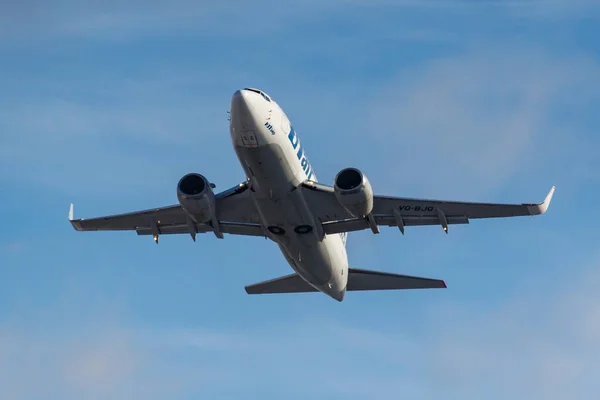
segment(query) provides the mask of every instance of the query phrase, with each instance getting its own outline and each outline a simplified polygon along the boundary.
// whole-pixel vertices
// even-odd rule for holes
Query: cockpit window
[[[243,89],[246,90],[254,92],[260,94],[266,101],[271,102],[271,100],[268,95],[267,95],[261,91],[257,89],[251,88],[247,88]]]

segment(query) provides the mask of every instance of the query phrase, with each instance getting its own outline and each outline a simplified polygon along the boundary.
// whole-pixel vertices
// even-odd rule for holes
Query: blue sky
[[[193,398],[330,399],[404,398],[419,399],[596,399],[599,388],[600,348],[600,246],[598,235],[600,188],[600,47],[600,5],[594,1],[352,1],[252,2],[132,1],[64,2],[0,2],[0,216],[4,224],[0,234],[0,399],[189,399]],[[188,236],[162,238],[159,245],[134,233],[78,233],[67,222],[68,204],[74,201],[76,216],[89,217],[176,203],[175,186],[182,174],[199,171],[224,189],[245,179],[230,144],[226,114],[233,91],[243,86],[261,87],[281,104],[296,127],[320,180],[328,184],[342,167],[361,167],[380,194],[478,201],[538,202],[554,184],[558,187],[548,213],[540,217],[481,221],[451,227],[448,236],[438,227],[411,228],[402,237],[397,229],[383,228],[380,236],[361,231],[348,236],[351,266],[445,279],[447,290],[351,293],[340,304],[323,295],[247,296],[242,286],[291,272],[275,245],[259,238],[201,236],[195,244]]]

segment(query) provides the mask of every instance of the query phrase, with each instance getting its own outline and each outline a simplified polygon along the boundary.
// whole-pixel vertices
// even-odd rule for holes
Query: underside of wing
[[[469,219],[488,218],[499,218],[521,216],[529,216],[542,214],[547,210],[556,187],[552,187],[543,202],[535,204],[531,203],[514,204],[494,203],[463,202],[419,199],[382,196],[375,196],[374,201],[373,213],[379,215],[391,214],[394,209],[399,210],[402,215],[411,216],[439,216],[439,211],[443,212],[445,216],[463,216]]]
[[[318,220],[322,223],[324,232],[330,234],[362,230],[371,228],[377,234],[376,226],[397,226],[404,234],[404,226],[441,225],[447,233],[447,225],[458,224],[468,224],[470,219],[491,218],[501,218],[542,214],[547,210],[553,195],[555,188],[552,188],[542,203],[516,204],[464,202],[420,199],[383,196],[373,195],[373,207],[369,218],[356,217],[349,213],[337,199],[334,188],[329,186],[307,181],[301,185],[305,199]]]
[[[223,233],[240,235],[263,236],[264,232],[259,220],[256,209],[248,195],[248,187],[244,184],[240,184],[215,196],[215,221],[197,222],[179,205],[173,205],[157,208],[101,217],[85,219],[74,219],[73,204],[69,213],[69,219],[75,230],[82,231],[105,231],[128,230],[135,231],[140,235],[154,235],[156,241],[159,235],[168,234],[191,234],[194,239],[197,233],[214,232],[219,235]],[[219,226],[215,229],[215,223]]]
[[[70,222],[75,229],[79,231],[100,231],[107,230],[111,231],[118,230],[134,230],[146,227],[150,228],[155,225],[161,229],[176,225],[186,224],[186,214],[180,205],[175,205],[114,215],[93,218],[73,219],[73,207],[71,204],[70,217]]]

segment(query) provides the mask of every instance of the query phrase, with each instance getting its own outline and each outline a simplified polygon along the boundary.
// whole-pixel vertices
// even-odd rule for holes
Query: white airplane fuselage
[[[234,92],[231,103],[230,132],[233,146],[241,164],[247,175],[251,189],[251,197],[261,218],[262,225],[266,227],[264,235],[277,243],[287,261],[294,271],[316,289],[339,301],[344,298],[348,276],[348,261],[345,243],[346,234],[336,234],[324,236],[319,230],[319,225],[305,201],[301,190],[296,190],[301,183],[307,180],[318,181],[302,145],[292,125],[284,112],[278,104],[266,94],[256,89],[245,89]]]

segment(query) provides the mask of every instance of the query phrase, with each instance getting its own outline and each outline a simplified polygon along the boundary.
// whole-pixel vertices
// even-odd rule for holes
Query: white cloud
[[[186,329],[133,329],[127,318],[119,318],[103,312],[102,299],[93,304],[83,298],[66,297],[44,309],[48,321],[60,320],[52,327],[29,328],[16,309],[10,322],[0,322],[0,397],[19,400],[53,394],[60,398],[127,398],[134,396],[177,398],[186,394],[230,394],[268,391],[276,396],[294,391],[295,395],[328,398],[335,396],[356,399],[394,396],[400,388],[409,398],[482,398],[493,399],[518,398],[555,400],[567,398],[592,399],[600,387],[595,375],[600,363],[600,293],[596,290],[600,282],[600,263],[596,260],[583,268],[574,268],[568,279],[545,279],[524,281],[513,295],[498,303],[477,299],[447,302],[414,318],[398,315],[391,320],[387,317],[372,328],[359,327],[354,316],[344,321],[311,311],[297,315],[294,322],[276,322],[234,331],[217,330],[204,327]],[[298,376],[310,384],[299,385]],[[85,308],[83,319],[77,307]],[[366,311],[359,305],[358,314]],[[234,389],[227,383],[236,381]],[[395,305],[389,305],[392,314]]]
[[[581,57],[556,58],[539,52],[502,49],[477,51],[460,56],[436,60],[414,70],[402,70],[398,79],[387,86],[373,104],[369,127],[380,127],[372,132],[377,141],[372,145],[384,149],[384,157],[395,164],[389,168],[392,187],[416,188],[433,196],[462,196],[475,193],[481,196],[516,176],[532,178],[528,171],[541,172],[538,165],[549,160],[549,155],[565,151],[565,146],[577,137],[585,137],[585,132],[563,127],[566,121],[585,115],[581,109],[573,109],[572,104],[585,104],[600,95],[600,67],[595,61]],[[544,189],[555,182],[544,180]],[[562,106],[560,114],[555,111]]]
[[[8,39],[21,38],[31,38],[40,39],[48,35],[59,37],[90,37],[108,39],[114,38],[125,39],[138,37],[142,35],[166,35],[188,31],[204,32],[213,35],[217,32],[222,35],[240,34],[251,35],[263,35],[285,26],[290,19],[307,18],[337,6],[341,1],[308,1],[292,2],[283,6],[270,0],[254,1],[250,7],[247,2],[236,0],[221,2],[180,0],[168,1],[163,0],[122,2],[118,1],[82,1],[64,0],[51,3],[38,1],[14,2],[8,1],[0,2],[0,38]]]
[[[600,327],[600,296],[595,288],[600,284],[599,264],[597,260],[582,269],[574,269],[576,276],[550,283],[546,280],[525,282],[510,303],[506,303],[496,310],[491,310],[487,313],[473,313],[467,309],[456,310],[440,320],[441,324],[450,326],[442,329],[436,350],[438,355],[435,368],[440,379],[453,386],[458,396],[492,398],[497,395],[501,398],[560,399],[568,398],[591,399],[600,387],[600,383],[595,378],[595,373],[600,365],[600,337],[597,333]]]
[[[593,16],[592,12],[600,10],[600,6],[596,0],[518,0],[514,1],[508,0],[480,0],[476,1],[464,0],[376,0],[369,1],[363,0],[346,0],[347,4],[375,7],[427,9],[432,12],[441,10],[445,12],[449,10],[463,13],[467,12],[483,12],[496,13],[496,16],[502,16],[533,19],[559,19],[580,18]]]
[[[586,19],[591,18],[596,19],[600,18],[600,4],[595,0],[532,0],[528,1],[522,1],[510,2],[510,9],[512,16],[538,19],[542,18],[552,21],[574,19]]]
[[[588,18],[600,9],[598,3],[593,0],[570,1],[566,0],[491,1],[435,0],[380,0],[370,1],[358,0],[294,1],[283,4],[269,0],[254,1],[250,7],[246,2],[236,0],[214,2],[182,0],[168,1],[161,0],[120,2],[116,1],[83,1],[63,0],[49,3],[35,0],[17,2],[0,0],[0,38],[10,45],[15,39],[29,38],[37,40],[52,37],[76,37],[125,40],[146,35],[169,35],[185,32],[202,32],[209,35],[269,35],[301,20],[306,21],[322,19],[325,14],[330,17],[355,10],[355,6],[378,7],[393,12],[397,8],[404,14],[425,9],[431,18],[449,12],[515,19],[546,20]],[[421,29],[401,36],[419,40],[431,40],[431,34]],[[434,36],[446,40],[444,36],[434,32]]]
[[[97,333],[86,332],[78,325],[76,330],[81,337],[63,331],[58,335],[54,335],[50,332],[30,330],[19,328],[6,324],[0,324],[0,397],[15,400],[45,397],[46,398],[64,397],[77,398],[127,398],[125,391],[132,385],[130,381],[138,370],[135,363],[139,358],[127,337],[110,328],[98,326]]]
[[[10,242],[1,246],[0,245],[0,250],[5,251],[5,252],[14,254],[23,252],[26,248],[25,244],[21,242]]]
[[[227,102],[213,102],[210,98],[191,93],[189,87],[203,87],[205,77],[200,73],[195,79],[188,75],[178,74],[168,77],[160,74],[134,80],[125,77],[102,79],[95,81],[37,82],[46,87],[37,98],[17,96],[9,102],[4,102],[0,115],[0,124],[3,128],[3,145],[0,149],[0,177],[8,181],[26,182],[52,189],[73,191],[73,185],[80,187],[78,191],[101,194],[107,187],[150,186],[163,179],[172,181],[169,160],[178,159],[179,163],[174,169],[186,168],[200,153],[204,159],[211,159],[207,153],[212,146],[228,144]],[[203,147],[193,149],[191,145],[201,143]],[[224,98],[228,99],[229,93],[224,93]]]
[[[130,385],[130,380],[140,369],[143,359],[137,352],[134,344],[135,338],[130,336],[127,332],[103,328],[101,337],[93,337],[78,338],[74,337],[69,340],[68,350],[61,358],[61,373],[64,385],[74,392],[92,393],[98,398],[106,398],[116,388],[121,389]]]

